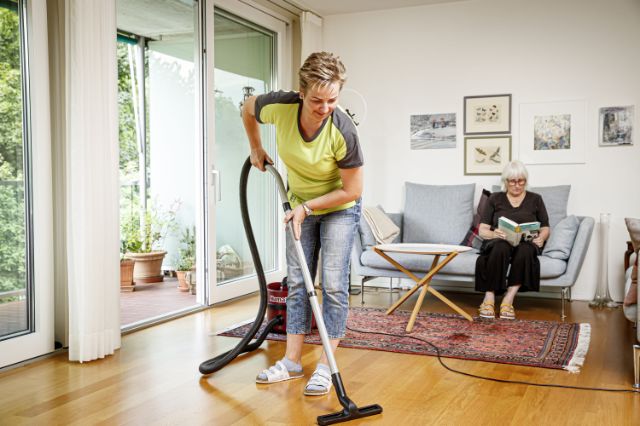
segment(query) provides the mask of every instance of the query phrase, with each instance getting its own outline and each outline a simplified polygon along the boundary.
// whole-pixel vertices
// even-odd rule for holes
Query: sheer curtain
[[[105,357],[120,347],[119,283],[119,174],[116,45],[116,0],[53,0],[59,19],[50,19],[50,31],[57,53],[64,55],[64,60],[59,60],[51,75],[60,90],[53,90],[54,119],[59,127],[54,129],[54,188],[57,215],[54,219],[56,230],[56,284],[59,288],[57,294],[68,293],[68,343],[70,360],[83,362]],[[56,307],[64,309],[64,304],[59,301]]]
[[[323,27],[323,22],[322,18],[308,11],[302,12],[300,17],[301,35],[301,65],[311,53],[323,50],[322,49]]]

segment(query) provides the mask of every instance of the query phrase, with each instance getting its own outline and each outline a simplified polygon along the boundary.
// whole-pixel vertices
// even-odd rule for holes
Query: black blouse
[[[542,198],[539,194],[527,191],[524,198],[518,207],[513,207],[509,201],[506,192],[498,192],[494,193],[489,197],[488,204],[482,213],[481,223],[488,224],[494,229],[497,228],[499,218],[503,216],[518,223],[522,223],[539,221],[542,227],[549,227],[549,222],[548,215]]]

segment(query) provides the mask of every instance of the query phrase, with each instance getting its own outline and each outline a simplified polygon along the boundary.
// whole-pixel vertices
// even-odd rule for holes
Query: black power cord
[[[433,348],[436,352],[437,359],[442,366],[449,371],[469,377],[479,379],[501,383],[518,384],[532,386],[570,389],[596,391],[613,392],[617,392],[640,393],[640,389],[614,389],[608,388],[586,387],[568,385],[536,383],[524,381],[500,379],[478,375],[454,369],[445,364],[441,358],[440,349],[432,343],[424,339],[414,336],[364,330],[355,329],[348,326],[346,327],[349,331],[366,334],[374,334],[402,338],[408,338],[416,340],[426,344]]]

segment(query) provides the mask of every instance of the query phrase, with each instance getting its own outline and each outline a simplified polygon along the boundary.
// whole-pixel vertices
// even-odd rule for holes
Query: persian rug
[[[436,356],[435,348],[407,336],[413,336],[430,342],[440,349],[440,355],[444,357],[565,370],[578,373],[587,353],[590,339],[590,324],[585,324],[530,320],[510,320],[475,318],[473,323],[458,315],[420,312],[411,333],[404,331],[411,312],[398,310],[387,316],[384,309],[351,306],[348,319],[346,336],[340,343],[340,347],[375,350],[411,354]],[[221,336],[243,337],[251,326],[253,319],[218,332]],[[319,334],[315,331],[305,337],[305,343],[321,344]],[[269,333],[267,340],[286,341],[286,334]],[[386,333],[382,334],[365,333],[364,331]],[[265,322],[260,331],[264,330]]]

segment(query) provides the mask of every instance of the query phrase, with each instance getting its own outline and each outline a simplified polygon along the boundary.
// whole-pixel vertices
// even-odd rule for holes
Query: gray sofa
[[[393,243],[427,243],[460,244],[471,227],[476,213],[474,206],[475,184],[455,185],[426,185],[406,183],[404,212],[387,214],[402,230]],[[550,218],[551,236],[539,260],[541,268],[541,287],[561,288],[561,319],[565,319],[565,300],[570,300],[570,289],[576,282],[588,248],[594,225],[594,218],[581,216],[567,216],[567,205],[570,189],[569,185],[549,187],[532,188],[528,190],[542,195]],[[361,277],[361,289],[364,297],[364,283],[377,277],[408,278],[372,249],[376,243],[368,223],[362,218],[351,256],[352,273]],[[434,277],[435,282],[450,281],[473,283],[478,247],[460,254]],[[423,276],[431,265],[432,256],[395,253],[390,256],[419,276]],[[500,190],[494,186],[493,191]]]

